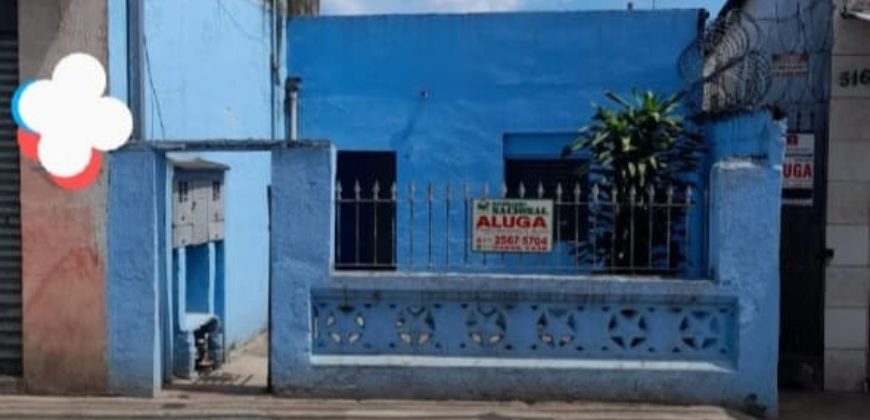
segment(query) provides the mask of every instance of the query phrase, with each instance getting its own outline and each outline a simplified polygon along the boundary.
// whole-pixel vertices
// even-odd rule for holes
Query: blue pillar
[[[332,264],[333,245],[333,195],[335,152],[333,146],[322,144],[310,144],[274,151],[272,156],[271,207],[271,262],[270,312],[272,329],[270,337],[270,378],[273,389],[278,392],[288,391],[294,375],[298,375],[300,370],[309,368],[311,315],[310,310],[311,285],[328,281]]]
[[[135,149],[115,152],[109,156],[108,239],[109,254],[106,299],[107,311],[108,343],[107,347],[109,392],[116,394],[135,396],[152,396],[161,387],[161,339],[159,333],[159,286],[162,248],[159,240],[160,218],[158,212],[162,212],[159,202],[165,191],[165,176],[166,166],[163,157],[150,150]]]
[[[737,340],[739,360],[737,364],[740,373],[734,377],[735,393],[742,396],[744,407],[753,408],[770,416],[776,416],[778,400],[777,393],[777,376],[779,325],[779,255],[781,167],[776,163],[747,159],[733,159],[720,162],[713,166],[711,181],[712,200],[711,213],[711,264],[715,279],[721,288],[739,297]]]

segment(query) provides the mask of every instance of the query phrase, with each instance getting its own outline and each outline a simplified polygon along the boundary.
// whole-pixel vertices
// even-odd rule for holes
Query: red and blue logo
[[[47,172],[50,178],[56,185],[71,190],[80,190],[94,183],[101,171],[102,153],[117,149],[127,142],[132,131],[132,116],[126,105],[118,99],[103,95],[106,88],[106,75],[104,69],[97,59],[87,54],[75,53],[65,57],[55,65],[51,78],[24,82],[15,92],[12,101],[12,115],[18,126],[18,144],[22,155],[40,164]]]

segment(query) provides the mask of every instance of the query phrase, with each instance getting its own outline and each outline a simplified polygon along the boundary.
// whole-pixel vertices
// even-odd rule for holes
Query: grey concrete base
[[[780,413],[780,420],[815,420],[819,419],[844,420],[863,420],[870,419],[870,394],[841,392],[807,393],[783,392],[781,396]]]
[[[4,376],[0,375],[0,395],[20,394],[23,390],[23,386],[22,381],[20,377]]]

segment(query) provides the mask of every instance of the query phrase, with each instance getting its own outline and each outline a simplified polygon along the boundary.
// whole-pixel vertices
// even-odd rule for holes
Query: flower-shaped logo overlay
[[[99,174],[101,165],[101,153],[120,148],[129,138],[132,131],[132,117],[130,111],[122,101],[103,95],[106,88],[106,75],[104,69],[97,59],[87,54],[75,53],[64,57],[54,68],[51,79],[31,81],[21,85],[14,94],[12,102],[12,115],[18,125],[18,144],[22,154],[28,158],[40,162],[56,185],[72,190],[79,190],[92,184]]]

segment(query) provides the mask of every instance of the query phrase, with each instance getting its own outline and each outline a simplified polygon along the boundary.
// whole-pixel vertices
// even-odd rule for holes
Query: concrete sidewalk
[[[252,392],[247,394],[208,392],[193,392],[175,389],[163,392],[157,399],[142,399],[93,397],[76,397],[0,396],[0,419],[45,419],[174,418],[203,419],[361,419],[460,420],[481,419],[489,420],[502,419],[655,420],[750,420],[750,416],[717,407],[707,406],[675,406],[644,404],[587,402],[560,403],[554,402],[531,404],[520,402],[416,401],[394,400],[368,400],[364,401],[297,399],[278,398]],[[781,420],[870,420],[870,394],[836,394],[784,393],[780,407]]]
[[[748,417],[711,406],[666,406],[642,404],[568,403],[472,402],[449,401],[437,402],[378,400],[360,401],[338,400],[301,400],[276,398],[265,396],[246,396],[169,391],[157,399],[97,398],[68,398],[21,396],[0,397],[0,418],[21,419],[84,418],[95,419],[118,418],[257,419],[405,419],[417,420],[478,419],[556,419],[637,420],[705,420],[747,419]]]
[[[741,413],[710,406],[674,406],[642,404],[586,402],[562,403],[555,402],[531,404],[516,402],[421,401],[373,400],[362,401],[293,399],[271,397],[265,394],[267,361],[266,339],[263,335],[233,351],[230,362],[217,372],[191,381],[176,381],[156,399],[39,397],[18,395],[0,396],[0,419],[56,418],[75,419],[140,418],[243,419],[283,418],[290,419],[417,419],[436,420],[459,419],[536,419],[655,420],[702,420],[751,419]],[[870,420],[870,394],[802,393],[782,392],[780,404],[781,420]],[[0,377],[0,394],[20,391],[17,379]]]

